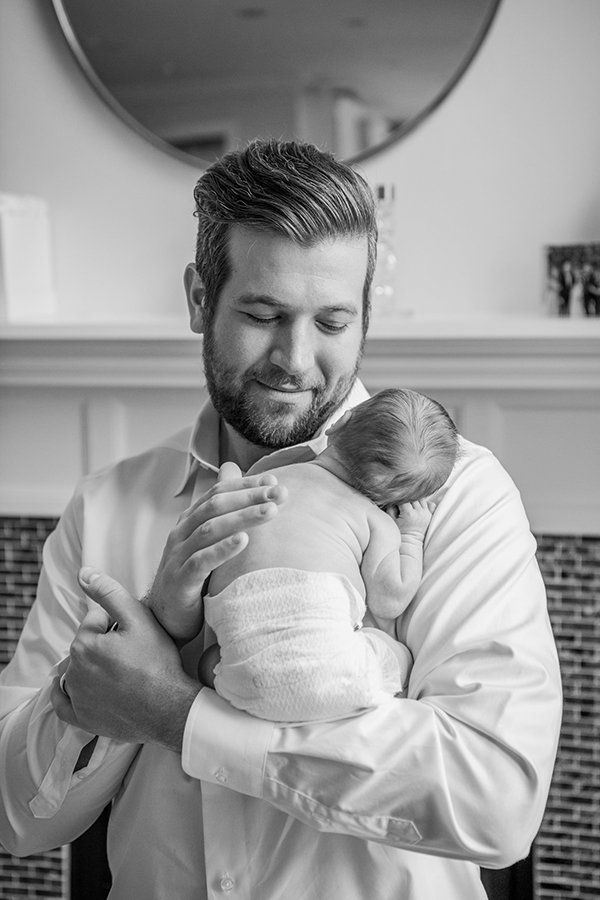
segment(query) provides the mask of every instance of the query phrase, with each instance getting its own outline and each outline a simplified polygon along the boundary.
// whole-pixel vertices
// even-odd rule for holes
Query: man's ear
[[[195,333],[201,334],[204,330],[204,303],[206,291],[204,285],[197,272],[194,264],[190,263],[186,267],[184,275],[184,283],[187,299],[190,321],[190,328]]]

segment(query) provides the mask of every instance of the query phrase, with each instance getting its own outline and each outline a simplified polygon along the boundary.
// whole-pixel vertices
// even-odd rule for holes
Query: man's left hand
[[[177,646],[157,622],[151,611],[136,600],[117,582],[109,576],[84,569],[80,574],[80,583],[87,595],[99,605],[90,610],[84,619],[71,646],[69,663],[65,671],[64,692],[60,685],[60,674],[56,677],[52,694],[52,702],[59,719],[92,733],[131,743],[156,742],[177,751],[181,749],[183,732],[189,709],[201,686],[184,673]],[[111,622],[117,622],[119,627],[111,630]]]

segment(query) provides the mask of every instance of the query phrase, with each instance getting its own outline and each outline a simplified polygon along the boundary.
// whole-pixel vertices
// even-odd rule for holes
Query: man
[[[572,294],[575,284],[575,274],[570,260],[564,260],[559,270],[558,283],[558,291],[559,305],[558,312],[559,316],[570,316]]]
[[[582,268],[582,287],[583,295],[582,299],[583,307],[586,316],[600,315],[600,283],[599,270],[590,263],[585,263]]]
[[[324,447],[327,427],[366,395],[356,378],[366,332],[376,236],[372,196],[358,174],[311,146],[259,141],[211,166],[196,185],[198,236],[196,264],[185,272],[192,330],[204,333],[204,359],[209,395],[193,431],[83,481],[46,550],[39,595],[13,662],[3,675],[1,782],[4,802],[0,834],[10,851],[24,855],[72,840],[113,800],[108,842],[114,900],[189,898],[404,900],[442,896],[448,900],[483,898],[478,866],[503,867],[526,855],[542,816],[558,740],[560,699],[558,666],[532,539],[516,488],[489,452],[462,440],[459,462],[440,494],[426,539],[423,584],[396,629],[415,657],[408,696],[350,719],[283,728],[236,710],[196,680],[196,663],[209,636],[202,627],[201,587],[212,568],[235,553],[285,498],[272,477],[259,471],[312,457]]]

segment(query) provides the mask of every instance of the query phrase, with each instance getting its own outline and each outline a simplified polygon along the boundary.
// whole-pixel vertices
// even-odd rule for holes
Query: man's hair
[[[380,506],[404,503],[427,497],[443,485],[449,476],[456,460],[458,449],[457,429],[451,417],[440,403],[424,395],[410,390],[386,389],[355,407],[348,421],[329,437],[329,444],[348,473],[350,484]]]
[[[370,308],[370,289],[376,262],[377,230],[373,195],[366,181],[350,167],[309,143],[255,140],[243,149],[227,153],[209,167],[197,182],[194,192],[198,225],[195,266],[206,290],[204,310],[207,324],[212,321],[219,293],[230,273],[230,263],[228,251],[230,227],[240,225],[282,235],[307,248],[327,239],[367,236],[368,252],[367,269],[363,292],[363,335],[368,327]]]

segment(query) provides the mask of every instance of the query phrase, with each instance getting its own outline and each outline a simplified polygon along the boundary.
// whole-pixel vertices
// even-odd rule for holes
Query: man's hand
[[[200,688],[199,684],[185,674],[177,647],[155,619],[152,612],[135,599],[114,579],[87,568],[80,571],[80,584],[88,596],[100,605],[90,610],[84,619],[71,646],[68,665],[60,670],[65,672],[64,691],[60,687],[60,672],[53,685],[52,702],[59,718],[88,732],[132,743],[155,742],[177,751],[181,749],[184,727],[190,707]],[[110,630],[113,622],[117,623],[116,629]]]
[[[203,624],[202,586],[211,571],[243,550],[249,541],[246,530],[270,519],[277,513],[277,507],[286,497],[285,489],[278,486],[276,477],[268,474],[242,478],[240,468],[232,463],[225,463],[220,469],[218,483],[182,514],[177,524],[168,537],[154,582],[144,601],[164,628],[179,645],[185,643],[197,635]]]

